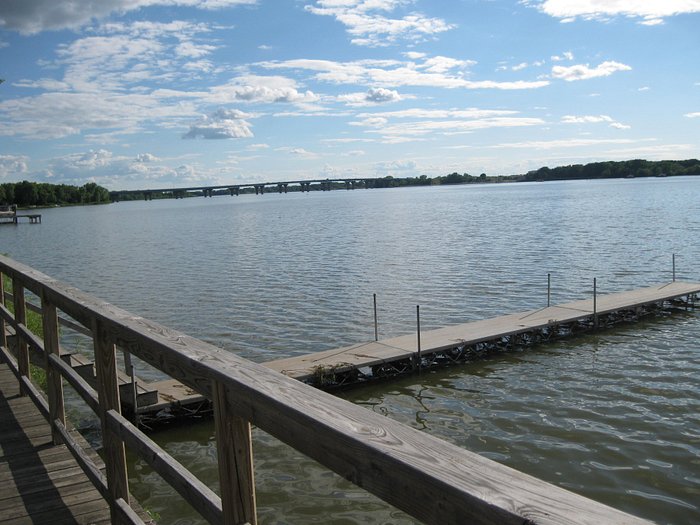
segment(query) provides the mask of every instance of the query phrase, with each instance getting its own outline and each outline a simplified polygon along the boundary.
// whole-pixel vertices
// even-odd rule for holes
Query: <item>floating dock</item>
[[[340,348],[266,362],[264,366],[290,377],[322,389],[335,389],[373,380],[391,377],[433,367],[462,362],[496,351],[502,351],[549,341],[626,321],[630,322],[668,306],[693,308],[700,293],[700,283],[675,282],[537,309],[453,326],[381,340],[364,342]],[[153,428],[175,421],[206,416],[211,412],[211,402],[203,395],[175,380],[147,381],[136,376],[128,364],[125,371],[117,371],[122,409],[143,428]],[[90,385],[95,387],[97,382],[94,364],[89,358],[78,353],[69,353],[61,349],[61,358],[75,370]],[[90,337],[90,331],[60,317],[61,323]],[[28,304],[29,310],[40,311],[37,306]],[[14,335],[14,331],[8,328],[8,335]]]
[[[589,299],[534,310],[376,341],[361,343],[341,348],[267,362],[265,366],[291,377],[322,388],[332,388],[373,379],[413,372],[420,369],[463,361],[488,352],[533,344],[625,321],[631,321],[671,302],[687,307],[693,307],[700,292],[700,283],[672,282],[646,288],[600,296]]]

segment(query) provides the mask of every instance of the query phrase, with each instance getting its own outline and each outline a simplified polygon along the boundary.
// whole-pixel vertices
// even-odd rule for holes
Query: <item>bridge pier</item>
[[[279,194],[280,193],[287,193],[287,189],[288,183],[278,183],[277,185]]]
[[[254,184],[256,195],[260,194],[260,195],[264,194],[264,189],[265,185],[263,184],[256,184],[255,186]]]
[[[311,191],[310,188],[311,183],[309,182],[300,182],[301,192],[309,192]]]
[[[240,188],[237,186],[233,187],[230,187],[229,190],[231,196],[235,196],[234,195],[238,196]]]
[[[149,201],[152,200],[152,193],[150,192],[144,192],[144,199],[145,201]]]

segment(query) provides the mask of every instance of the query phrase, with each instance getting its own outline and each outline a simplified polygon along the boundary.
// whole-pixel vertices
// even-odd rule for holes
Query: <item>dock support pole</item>
[[[421,368],[421,363],[422,359],[421,354],[421,341],[420,318],[420,306],[416,304],[416,313],[417,335],[417,367],[419,371]]]
[[[547,307],[550,307],[551,303],[551,273],[548,273],[547,278],[548,278],[547,297]]]
[[[676,280],[676,267],[675,258],[675,254],[676,253],[672,254],[672,281],[675,282]]]
[[[594,323],[594,327],[597,328],[598,326],[597,303],[597,278],[593,278],[593,309]]]
[[[375,341],[378,341],[378,328],[377,307],[377,297],[375,292],[373,295],[373,300],[374,322],[374,329]]]
[[[133,401],[133,422],[138,424],[138,403],[137,386],[135,373],[133,364],[130,352],[124,350],[123,353],[125,369],[126,374],[130,377],[130,382],[131,398]]]

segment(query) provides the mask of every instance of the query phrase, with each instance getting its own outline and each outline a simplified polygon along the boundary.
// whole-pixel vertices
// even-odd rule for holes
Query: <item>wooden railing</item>
[[[621,512],[482,457],[373,412],[337,398],[223,350],[120,309],[0,255],[0,277],[7,276],[12,284],[13,314],[5,304],[5,292],[0,288],[0,326],[2,354],[18,377],[22,393],[31,397],[51,424],[55,442],[64,442],[111,507],[113,523],[142,523],[130,506],[125,446],[142,458],[210,523],[229,525],[257,522],[251,434],[251,423],[415,518],[432,524],[640,524],[648,522]],[[221,495],[217,495],[121,415],[116,365],[117,346],[213,400]],[[66,428],[62,378],[71,385],[100,418],[106,470],[104,476]],[[92,333],[97,374],[97,391],[90,387],[72,368],[59,358],[58,311]],[[40,299],[43,325],[43,340],[27,330],[25,289]],[[29,350],[42,354],[47,372],[47,402],[29,378]],[[7,322],[17,334],[17,360],[10,354],[5,335]]]

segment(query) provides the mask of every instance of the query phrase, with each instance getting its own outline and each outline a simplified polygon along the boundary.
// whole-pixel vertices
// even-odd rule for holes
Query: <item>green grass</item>
[[[41,314],[26,309],[26,326],[31,332],[41,338],[43,338],[43,326]],[[40,388],[45,391],[47,387],[46,371],[41,367],[30,363],[30,375],[33,382]],[[7,291],[12,290],[12,282],[6,275],[2,275],[3,279],[4,290]],[[8,301],[5,305],[14,316],[14,304]]]

